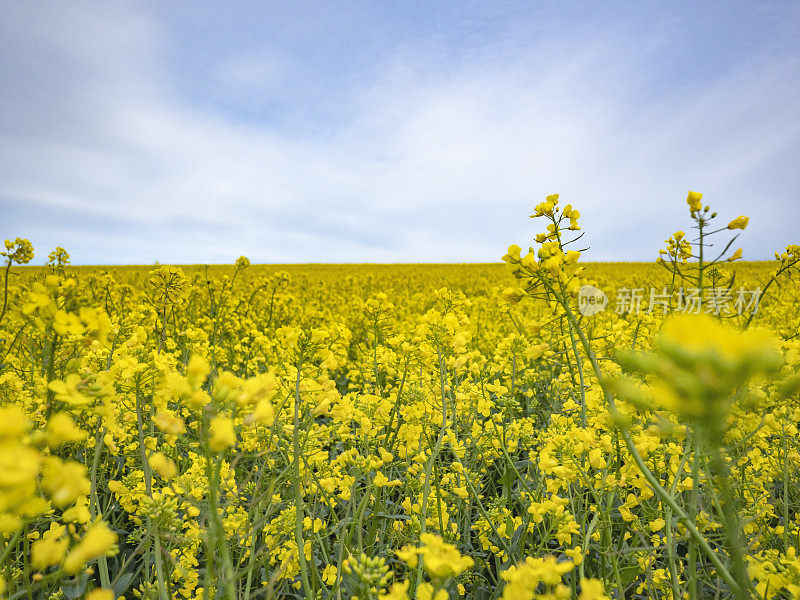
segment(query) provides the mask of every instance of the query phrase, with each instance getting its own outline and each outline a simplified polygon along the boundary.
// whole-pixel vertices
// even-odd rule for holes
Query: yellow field
[[[561,598],[800,598],[800,457],[797,428],[800,351],[796,288],[791,279],[800,256],[796,246],[771,263],[741,263],[731,247],[717,264],[700,260],[700,242],[674,234],[659,263],[583,264],[565,241],[579,231],[577,212],[550,197],[536,209],[552,226],[538,237],[533,254],[512,246],[502,263],[487,265],[250,265],[244,257],[231,266],[73,267],[57,252],[48,267],[30,267],[26,240],[9,241],[3,254],[6,296],[0,328],[0,598],[336,598],[504,599]],[[689,195],[691,224],[721,248],[747,221],[717,224]],[[609,300],[605,311],[584,315],[586,285],[603,291]],[[693,287],[704,303],[692,306]]]

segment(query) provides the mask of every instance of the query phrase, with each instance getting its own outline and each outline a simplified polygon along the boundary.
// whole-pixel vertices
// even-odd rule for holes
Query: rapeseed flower
[[[14,263],[21,264],[27,264],[33,259],[34,255],[33,247],[31,243],[28,239],[16,237],[14,241],[6,239],[4,243],[6,251],[0,252],[0,256],[6,257],[8,264]]]
[[[67,443],[73,443],[82,441],[86,438],[88,434],[75,425],[74,421],[67,413],[59,412],[52,416],[48,422],[46,436],[48,445],[55,448]]]
[[[104,522],[99,521],[92,525],[83,537],[74,548],[70,550],[63,562],[63,569],[70,574],[76,574],[90,561],[113,552],[116,548],[117,536]]]
[[[49,530],[45,532],[42,539],[34,542],[31,547],[31,563],[34,568],[42,570],[54,565],[60,565],[65,557],[69,543],[69,539],[65,536],[66,528],[51,522]]]
[[[702,208],[702,193],[690,191],[687,197],[687,203],[689,206],[691,211],[694,212],[700,211]]]
[[[209,427],[210,432],[209,447],[215,452],[221,452],[236,443],[236,438],[233,421],[230,417],[222,416],[217,416],[211,419]]]
[[[646,355],[620,353],[620,359],[627,370],[656,376],[647,388],[657,406],[675,412],[679,418],[702,424],[717,436],[724,428],[735,388],[753,377],[777,373],[783,362],[775,335],[762,330],[738,331],[724,325],[709,315],[680,315],[667,319],[654,341],[655,354]],[[622,391],[628,388],[617,386]]]
[[[749,222],[749,217],[742,215],[731,221],[726,227],[731,230],[735,229],[739,229],[744,230]]]
[[[559,562],[552,556],[541,558],[527,557],[525,561],[500,573],[500,577],[507,582],[503,590],[502,600],[534,600],[538,585],[555,586],[560,584],[563,575],[569,572],[576,566],[571,561]]]
[[[470,557],[463,557],[454,545],[445,542],[441,537],[428,533],[420,535],[420,541],[424,545],[418,548],[406,547],[396,552],[412,569],[416,564],[418,555],[423,557],[423,566],[426,572],[432,577],[445,579],[457,576],[474,565],[474,560]]]
[[[178,473],[178,469],[174,462],[169,459],[162,452],[155,452],[149,456],[149,466],[165,480],[172,480]]]
[[[91,488],[90,482],[86,476],[86,466],[73,461],[64,462],[55,457],[46,457],[43,462],[42,477],[42,485],[49,494],[54,504],[60,508],[65,508],[74,502],[81,496],[89,495]]]

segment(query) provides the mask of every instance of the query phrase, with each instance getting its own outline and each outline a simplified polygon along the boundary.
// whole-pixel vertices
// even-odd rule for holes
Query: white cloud
[[[331,124],[332,134],[295,134],[276,124],[249,121],[195,106],[176,95],[162,54],[171,48],[158,24],[133,10],[122,14],[90,5],[74,10],[63,4],[58,15],[21,15],[0,36],[6,47],[15,48],[19,89],[0,92],[0,201],[12,216],[0,226],[0,236],[30,235],[43,253],[56,243],[71,249],[75,262],[227,262],[244,253],[257,261],[495,261],[509,243],[529,240],[537,227],[526,219],[533,204],[555,191],[582,211],[594,259],[651,259],[670,231],[686,226],[685,195],[688,188],[701,190],[725,218],[748,213],[752,223],[744,238],[745,254],[763,259],[776,247],[800,238],[797,180],[777,189],[768,203],[758,196],[776,180],[786,181],[787,153],[796,159],[800,148],[800,121],[795,99],[800,91],[800,65],[792,56],[756,56],[715,80],[673,88],[651,99],[665,37],[637,46],[613,31],[566,33],[560,40],[542,39],[522,49],[497,45],[456,66],[436,63],[435,42],[423,52],[399,49],[368,87],[354,94],[353,118]],[[276,55],[248,52],[210,67],[219,82],[251,95],[282,84],[288,66]],[[51,97],[31,106],[25,102],[38,89]]]
[[[221,60],[211,67],[214,83],[219,87],[218,94],[255,102],[260,98],[265,99],[270,97],[285,81],[287,74],[286,58],[262,50],[250,52]]]

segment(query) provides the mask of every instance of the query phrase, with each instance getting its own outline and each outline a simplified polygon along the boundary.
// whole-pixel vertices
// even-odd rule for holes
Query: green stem
[[[446,373],[446,368],[442,355],[441,348],[437,346],[437,350],[439,362],[439,375],[440,393],[442,404],[442,422],[438,434],[436,443],[426,464],[422,504],[420,518],[420,535],[425,534],[427,529],[427,519],[428,499],[430,491],[430,481],[434,463],[437,458],[443,444],[447,421]],[[418,562],[414,584],[414,591],[422,580],[423,559],[421,556]],[[437,502],[441,502],[441,498],[437,498]]]
[[[138,378],[136,381],[136,397],[137,427],[139,440],[140,456],[144,476],[146,493],[148,497],[152,497],[152,475],[147,456],[144,437],[143,422],[143,412],[141,388]],[[157,575],[160,600],[168,600],[168,595],[166,589],[166,583],[163,576],[163,568],[158,528],[153,524],[152,519],[148,517],[147,520],[149,532],[153,540],[155,547],[153,551]]]
[[[699,488],[699,483],[700,439],[693,430],[692,435],[692,489],[689,496],[688,517],[692,522],[696,522]],[[689,538],[688,545],[688,553],[687,564],[689,587],[688,591],[690,600],[695,600],[697,597],[697,574],[696,570],[697,556],[697,549],[696,540]]]
[[[295,515],[295,538],[298,554],[298,560],[303,588],[307,600],[314,600],[315,596],[308,577],[308,568],[305,556],[304,548],[303,525],[304,505],[303,501],[302,484],[300,476],[300,442],[299,438],[300,424],[300,386],[303,360],[302,355],[297,365],[297,373],[294,394],[295,398],[294,407],[294,416],[292,437],[293,441],[293,460]]]
[[[578,351],[575,339],[572,322],[568,320],[568,326],[572,349],[575,359],[580,381],[581,403],[581,423],[583,428],[587,428],[587,419],[585,395],[584,375],[582,361],[580,354]]]
[[[46,394],[47,402],[45,410],[45,418],[49,419],[53,408],[53,404],[55,396],[54,392],[49,388],[49,384],[55,379],[55,360],[56,350],[59,339],[58,334],[55,334],[49,349],[46,375],[47,377],[47,390]]]
[[[207,474],[209,482],[209,508],[216,540],[216,545],[221,555],[222,561],[222,578],[228,600],[235,600],[237,597],[234,586],[233,565],[225,534],[224,525],[220,516],[219,501],[219,494],[221,466],[221,460],[219,456],[213,457],[209,449],[206,456],[207,462]]]
[[[730,470],[719,447],[715,446],[710,449],[709,455],[711,471],[720,493],[720,516],[723,522],[723,529],[733,570],[733,575],[736,579],[739,589],[734,591],[738,600],[747,600],[753,591],[753,584],[746,567],[743,550],[744,544],[741,533],[741,523],[738,515],[736,503],[730,481]]]
[[[7,559],[22,533],[24,526],[18,529],[11,538],[0,556],[0,569],[4,566]]]
[[[97,494],[97,475],[103,444],[104,429],[99,421],[98,423],[95,435],[95,447],[91,470],[91,482],[90,507],[94,518],[102,517]],[[98,563],[100,574],[101,584],[103,588],[110,589],[111,587],[107,558],[103,556],[98,559]]]
[[[3,306],[1,311],[0,309],[0,323],[2,323],[3,318],[6,312],[7,307],[8,295],[8,290],[10,269],[12,264],[12,262],[9,258],[5,269],[4,288],[4,293]]]

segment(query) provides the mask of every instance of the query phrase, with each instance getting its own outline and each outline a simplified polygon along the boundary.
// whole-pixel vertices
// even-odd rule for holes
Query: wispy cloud
[[[6,4],[0,32],[0,90],[0,237],[29,235],[43,255],[56,244],[69,248],[76,262],[217,262],[245,254],[255,261],[495,261],[512,241],[523,244],[536,230],[527,217],[533,204],[554,191],[582,210],[594,260],[651,259],[665,235],[686,225],[685,193],[699,189],[723,216],[751,215],[751,226],[742,238],[746,255],[757,259],[800,237],[797,162],[800,157],[800,59],[796,48],[766,44],[708,73],[693,73],[686,56],[674,55],[683,22],[663,17],[656,28],[636,19],[529,30],[508,36],[481,31],[459,46],[432,31],[424,39],[396,40],[340,98],[335,111],[319,99],[330,76],[298,83],[298,71],[313,79],[301,54],[243,44],[222,56],[203,61],[177,45],[162,17],[130,8],[103,9],[101,5],[38,5]],[[182,58],[206,78],[188,93],[180,89],[174,67]]]

